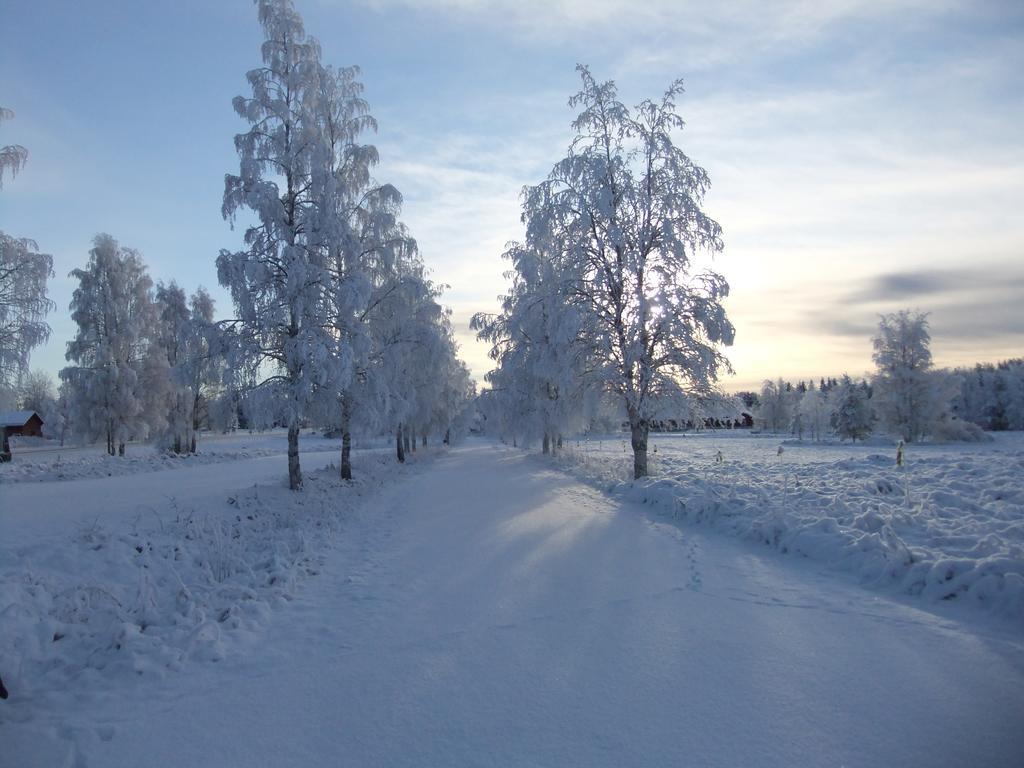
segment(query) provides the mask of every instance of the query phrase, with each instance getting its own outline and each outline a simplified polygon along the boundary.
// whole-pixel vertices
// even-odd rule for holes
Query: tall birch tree
[[[565,158],[556,164],[544,182],[525,191],[523,217],[527,225],[527,245],[558,243],[575,283],[573,291],[595,357],[607,361],[604,384],[622,399],[631,431],[635,478],[647,475],[647,438],[659,392],[678,385],[695,392],[709,392],[720,371],[730,368],[719,347],[733,342],[734,330],[721,303],[730,290],[724,276],[710,270],[697,271],[693,258],[700,252],[715,254],[722,250],[721,227],[701,210],[710,177],[676,145],[676,136],[685,126],[675,104],[683,91],[682,81],[673,82],[660,100],[645,100],[631,110],[618,99],[614,82],[597,82],[587,67],[578,66],[583,88],[570,100],[570,106],[583,108],[572,125],[576,135]]]

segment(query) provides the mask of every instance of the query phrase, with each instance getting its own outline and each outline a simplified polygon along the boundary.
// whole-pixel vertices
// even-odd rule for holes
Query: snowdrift
[[[72,455],[69,459],[61,456],[40,459],[18,457],[16,461],[5,464],[0,469],[0,483],[39,481],[68,480],[136,474],[276,455],[279,451],[272,448],[255,448],[209,452],[204,450],[194,454],[177,455],[156,450],[149,446],[142,446],[125,456],[113,456],[103,453]]]
[[[740,441],[726,440],[720,463],[707,449],[691,451],[679,440],[659,444],[656,476],[639,481],[622,479],[623,466],[632,461],[619,450],[572,450],[562,456],[562,463],[575,473],[623,498],[645,503],[678,520],[703,525],[789,553],[802,555],[855,575],[863,584],[894,589],[929,600],[958,600],[1016,620],[1024,620],[1024,451],[1015,439],[1005,449],[978,452],[950,449],[912,458],[905,467],[896,467],[892,455],[856,452],[846,458],[816,462],[805,455],[790,461],[785,451],[772,459],[735,450]],[[831,446],[826,455],[834,455],[841,450]]]
[[[356,482],[342,482],[333,467],[307,474],[303,492],[294,494],[284,484],[255,486],[240,492],[222,492],[197,506],[185,506],[173,501],[141,505],[134,524],[106,527],[101,517],[68,535],[20,546],[4,542],[9,549],[0,553],[0,671],[13,698],[41,713],[47,710],[46,698],[72,686],[77,690],[110,690],[140,676],[160,678],[192,662],[216,662],[257,635],[276,607],[293,598],[302,583],[320,569],[324,551],[360,510],[363,498],[390,477],[407,472],[382,451],[361,455]]]

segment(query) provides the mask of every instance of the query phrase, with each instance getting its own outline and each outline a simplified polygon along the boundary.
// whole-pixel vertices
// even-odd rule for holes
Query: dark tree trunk
[[[343,431],[342,439],[341,460],[341,478],[344,480],[352,480],[351,453],[351,432],[347,429]]]
[[[545,456],[550,453],[550,443],[549,436],[546,431],[543,436],[542,448],[542,452]]]
[[[637,418],[631,418],[630,422],[631,430],[631,441],[634,457],[634,480],[647,476],[648,472],[647,457],[647,452],[649,428],[647,422]]]
[[[341,480],[352,480],[351,455],[351,433],[350,429],[351,419],[351,402],[349,397],[343,395],[342,400],[342,437],[341,460],[340,468]]]
[[[563,445],[563,437],[561,433],[559,433],[557,437],[557,447],[559,450],[562,449]]]
[[[407,430],[406,438],[408,442],[407,450],[411,450],[412,454],[416,452],[417,444],[415,432],[414,430]]]
[[[120,457],[124,457],[126,448],[125,443],[121,441],[118,446],[118,454]]]
[[[189,447],[189,452],[193,454],[196,453],[197,445],[197,435],[199,427],[199,419],[200,397],[197,393],[193,400],[192,419],[192,428]]]
[[[403,431],[400,424],[396,430],[396,447],[397,459],[400,463],[404,463],[405,457],[403,438]]]
[[[421,447],[427,447],[427,434],[424,432],[421,437]]]
[[[443,440],[443,444],[446,445],[450,445],[450,429],[446,429],[445,436]]]
[[[288,430],[288,441],[287,452],[288,456],[289,488],[292,490],[300,490],[302,486],[302,476],[300,467],[299,452],[299,427],[296,425],[289,425]]]

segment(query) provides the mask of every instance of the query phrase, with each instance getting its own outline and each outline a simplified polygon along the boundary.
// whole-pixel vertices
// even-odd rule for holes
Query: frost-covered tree
[[[155,346],[150,343],[157,321],[151,294],[152,283],[138,252],[121,246],[111,235],[101,234],[95,238],[88,265],[69,274],[80,282],[73,294],[70,310],[78,328],[75,338],[68,343],[66,359],[74,364],[63,369],[59,374],[68,386],[72,420],[78,433],[88,441],[105,437],[108,454],[124,454],[125,444],[132,437],[146,437],[151,428],[160,428],[163,416],[154,410],[154,403],[166,381],[166,361],[160,363]]]
[[[0,148],[0,187],[2,187],[4,174],[9,172],[13,178],[18,173],[24,165],[28,156],[28,151],[24,146],[18,145],[7,145]],[[0,106],[0,123],[13,118],[15,114],[10,110]]]
[[[63,447],[66,438],[70,433],[72,428],[71,421],[69,389],[67,383],[61,383],[58,389],[56,398],[49,400],[45,402],[41,414],[43,421],[43,435],[48,438],[58,440]]]
[[[819,441],[825,438],[829,430],[832,414],[827,393],[817,389],[813,380],[800,399],[797,409],[800,414],[803,428],[809,433],[812,440]]]
[[[56,399],[56,390],[53,379],[47,371],[33,370],[23,377],[19,390],[19,409],[35,411],[41,415],[47,408],[49,403]]]
[[[168,368],[168,383],[164,405],[166,425],[159,436],[162,446],[175,453],[194,453],[196,449],[196,434],[199,428],[201,404],[205,388],[215,385],[222,376],[222,361],[215,342],[210,336],[217,334],[213,319],[214,303],[208,293],[201,287],[188,301],[184,291],[173,280],[169,285],[158,284],[155,296],[159,321],[154,341],[165,357]]]
[[[1009,430],[1024,430],[1024,360],[1012,360],[999,365],[999,377],[1003,383],[1003,419],[1001,423]]]
[[[0,231],[0,389],[15,391],[22,376],[27,372],[32,349],[42,344],[50,337],[50,326],[43,320],[54,305],[47,295],[47,281],[52,275],[52,256],[39,252],[35,242],[28,239],[16,239]]]
[[[517,402],[523,411],[518,417],[517,436],[528,439],[541,438],[543,453],[556,452],[563,433],[582,428],[584,421],[584,406],[588,389],[597,380],[591,369],[590,345],[581,334],[581,316],[570,295],[572,283],[566,279],[557,254],[550,249],[528,248],[513,242],[503,256],[512,263],[510,291],[502,298],[502,311],[498,315],[476,314],[470,326],[478,332],[478,337],[491,343],[490,355],[500,367],[487,377],[493,387],[511,387],[518,395],[504,401],[510,405]]]
[[[698,251],[721,252],[721,227],[701,210],[710,181],[707,174],[677,146],[675,136],[684,126],[675,103],[683,91],[682,81],[674,82],[661,99],[644,101],[631,110],[618,100],[614,82],[598,83],[586,67],[579,67],[583,88],[569,102],[583,109],[573,123],[576,136],[566,157],[557,164],[544,182],[525,191],[523,214],[527,227],[527,248],[557,248],[581,318],[582,335],[591,345],[591,358],[603,361],[603,385],[621,396],[630,426],[635,478],[647,475],[647,438],[658,393],[674,382],[691,391],[708,391],[728,364],[719,346],[731,344],[735,332],[720,301],[729,293],[726,279],[712,271],[696,273],[693,258]]]
[[[323,388],[327,400],[319,406],[328,410],[321,420],[337,427],[342,436],[341,478],[352,479],[351,446],[353,429],[379,428],[385,419],[380,407],[387,411],[397,402],[387,395],[389,380],[368,381],[392,337],[378,332],[389,325],[387,318],[395,314],[396,303],[413,301],[409,281],[422,270],[415,242],[398,218],[403,198],[392,185],[378,183],[371,174],[379,159],[375,146],[359,143],[363,134],[376,129],[355,66],[337,70],[328,67],[320,70],[318,107],[316,111],[319,140],[312,181],[317,204],[314,231],[319,254],[326,271],[325,295],[327,315],[339,360],[333,380]]]
[[[902,310],[895,313],[881,316],[877,332],[872,340],[874,350],[873,357],[877,369],[872,381],[873,387],[872,405],[879,420],[886,429],[908,442],[920,440],[929,435],[935,425],[948,413],[950,401],[955,393],[947,373],[933,370],[927,314]]]
[[[954,372],[961,384],[952,404],[952,412],[961,419],[969,421],[987,430],[1024,430],[1024,360],[1013,359],[993,364],[978,364],[971,369],[958,368]]]
[[[0,394],[9,399],[13,397],[23,375],[27,372],[31,350],[49,339],[50,328],[44,321],[45,315],[55,307],[47,296],[47,281],[53,274],[51,255],[39,252],[37,242],[26,238],[15,238],[0,231]],[[27,158],[27,150],[18,144],[0,147],[0,188],[2,188],[4,173],[9,172],[12,177],[22,168]],[[13,117],[12,111],[0,107],[0,123]]]
[[[471,423],[475,416],[476,385],[466,365],[456,357],[457,349],[452,339],[450,353],[446,354],[440,371],[441,388],[430,410],[429,420],[421,433],[422,445],[427,446],[427,434],[438,434],[447,445],[454,439],[463,437],[471,428]]]
[[[833,418],[837,435],[842,439],[848,438],[854,441],[865,438],[872,432],[872,416],[866,386],[854,382],[848,375],[844,375],[836,386],[831,389],[829,394],[832,404]]]
[[[369,368],[361,376],[365,383],[364,393],[360,400],[366,411],[364,418],[373,417],[381,426],[390,427],[395,436],[398,461],[404,461],[417,425],[413,422],[426,416],[420,401],[419,389],[429,386],[424,379],[438,375],[441,364],[452,348],[447,343],[448,332],[444,323],[445,313],[437,302],[439,289],[424,278],[421,263],[409,262],[403,269],[374,314],[370,332],[374,350]]]
[[[536,403],[532,390],[526,388],[526,383],[512,367],[504,366],[490,371],[485,377],[491,387],[480,393],[480,407],[485,420],[487,433],[515,446],[521,443],[525,445],[539,433],[536,418]]]
[[[172,380],[188,389],[192,398],[190,410],[191,422],[189,452],[196,452],[196,437],[210,401],[216,394],[225,374],[225,363],[219,329],[214,320],[215,302],[204,287],[200,286],[191,296],[189,302],[190,312],[189,319],[181,330],[181,342],[184,355],[172,371]]]
[[[787,384],[779,377],[776,381],[764,380],[759,397],[759,405],[756,416],[761,425],[762,429],[776,433],[784,429],[788,429],[792,421],[793,413],[792,392],[787,390]]]
[[[156,310],[158,317],[157,328],[154,341],[163,353],[169,369],[173,370],[185,357],[183,330],[189,318],[186,294],[173,280],[169,285],[158,281],[155,293]],[[169,385],[165,405],[166,411],[165,426],[158,438],[161,446],[175,453],[188,452],[189,438],[191,394],[180,383],[172,381]]]
[[[232,221],[239,210],[252,210],[258,222],[245,230],[245,249],[235,252],[221,251],[217,264],[220,283],[230,289],[236,310],[235,335],[237,353],[257,379],[253,401],[278,411],[288,429],[289,486],[298,490],[302,483],[298,446],[300,426],[322,386],[345,374],[332,369],[348,361],[333,343],[328,328],[324,296],[326,273],[314,228],[319,221],[313,176],[326,170],[313,164],[324,162],[317,110],[322,72],[319,44],[305,33],[303,22],[289,0],[258,0],[259,19],[266,37],[261,49],[263,65],[247,73],[252,96],[234,98],[234,108],[252,127],[234,142],[240,159],[240,173],[226,175],[222,213]],[[242,368],[240,358],[232,366]]]

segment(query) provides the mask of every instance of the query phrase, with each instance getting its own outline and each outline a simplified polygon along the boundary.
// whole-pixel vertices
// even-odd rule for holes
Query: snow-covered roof
[[[38,415],[34,410],[25,410],[23,411],[16,411],[0,412],[0,427],[24,426],[30,420],[33,415]]]

